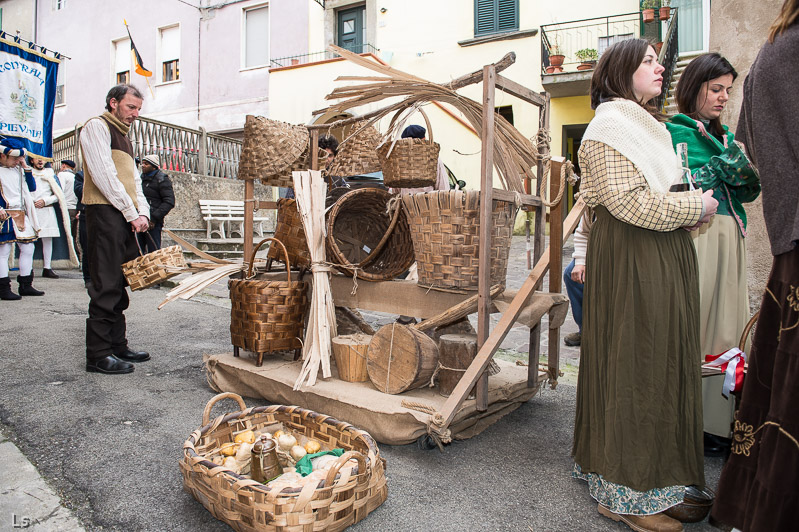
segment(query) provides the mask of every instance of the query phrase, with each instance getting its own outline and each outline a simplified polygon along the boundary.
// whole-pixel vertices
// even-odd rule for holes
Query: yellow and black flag
[[[151,71],[147,70],[143,65],[141,56],[138,51],[135,45],[129,30],[126,20],[123,19],[127,31],[129,36],[131,47],[131,54],[135,72],[145,77],[150,77],[153,75]]]

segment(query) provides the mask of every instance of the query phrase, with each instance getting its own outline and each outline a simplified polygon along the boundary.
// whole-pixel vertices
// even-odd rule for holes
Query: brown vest
[[[111,139],[110,148],[113,161],[116,169],[117,176],[138,211],[137,191],[135,181],[136,171],[132,143],[125,133],[123,133],[105,114],[91,120],[103,120],[110,131]],[[87,205],[100,204],[110,204],[109,200],[102,194],[93,181],[89,167],[84,157],[83,163],[84,173],[84,185],[82,202]]]

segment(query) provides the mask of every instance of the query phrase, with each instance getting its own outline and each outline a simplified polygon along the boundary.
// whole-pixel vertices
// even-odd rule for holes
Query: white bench
[[[239,200],[206,200],[200,199],[199,203],[203,219],[206,223],[207,238],[212,239],[213,235],[217,235],[222,239],[226,239],[236,233],[244,239],[244,202]],[[264,236],[264,222],[270,221],[269,217],[253,216],[253,228],[260,238]]]

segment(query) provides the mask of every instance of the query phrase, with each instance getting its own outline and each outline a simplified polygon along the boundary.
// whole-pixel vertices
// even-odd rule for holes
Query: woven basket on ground
[[[382,137],[372,125],[359,131],[364,124],[360,122],[352,125],[349,131],[356,134],[348,136],[339,146],[336,156],[331,164],[325,171],[326,175],[341,177],[365,174],[382,170],[376,149]]]
[[[419,109],[427,125],[429,140],[410,138],[387,140],[376,149],[382,166],[385,186],[395,188],[413,188],[434,186],[436,181],[438,161],[440,146],[433,141],[433,132],[428,118],[425,112]],[[398,111],[392,119],[389,131],[393,129],[394,124],[400,115],[402,111]]]
[[[472,190],[466,191],[455,190],[451,191],[439,191],[401,196],[407,213],[418,267],[418,284],[434,288],[451,288],[473,290],[478,288],[480,213],[480,192]],[[516,210],[513,204],[509,202],[494,200],[492,217],[493,227],[490,244],[491,260],[490,285],[505,284],[508,258]]]
[[[162,282],[181,273],[177,269],[186,267],[182,248],[176,245],[157,250],[143,255],[137,237],[136,243],[141,256],[122,264],[123,273],[132,291],[141,290]],[[174,270],[167,272],[167,267]],[[150,233],[145,233],[151,238]]]
[[[390,280],[405,272],[414,261],[413,245],[410,236],[406,214],[398,202],[392,215],[386,213],[388,202],[394,196],[385,190],[374,188],[354,189],[340,197],[329,211],[327,221],[326,248],[329,262],[339,265],[338,270],[351,276],[357,271],[357,278],[372,281]]]
[[[180,467],[186,491],[190,493],[215,517],[241,532],[339,531],[362,520],[387,499],[387,488],[384,462],[372,437],[366,432],[322,414],[294,406],[273,405],[247,408],[240,396],[230,393],[223,393],[211,399],[205,409],[202,428],[194,431],[184,444]],[[239,475],[206,459],[224,444],[233,442],[236,434],[245,430],[257,431],[280,422],[291,431],[320,441],[325,448],[341,448],[346,451],[333,467],[325,480],[299,488],[273,488]],[[211,408],[216,401],[229,396],[238,401],[241,411],[209,420]],[[338,471],[350,458],[358,461],[357,469],[350,474]]]
[[[274,238],[284,244],[290,262],[295,266],[302,268],[310,268],[312,262],[300,214],[297,208],[295,199],[282,198],[278,201],[277,220]],[[283,261],[279,248],[271,245],[267,254],[268,259]]]
[[[261,366],[264,353],[285,350],[299,349],[302,345],[304,319],[308,306],[307,291],[308,283],[301,281],[292,281],[290,277],[290,263],[284,245],[274,238],[267,238],[258,243],[251,256],[246,279],[233,279],[229,281],[230,296],[232,305],[230,330],[232,344],[236,347],[257,353],[257,366]],[[261,280],[253,277],[253,266],[256,252],[266,241],[272,241],[283,250],[287,273],[287,281],[269,280]]]
[[[276,186],[291,186],[291,173],[285,180],[285,170],[295,164],[299,160],[304,160],[307,156],[309,141],[309,133],[307,128],[273,120],[259,116],[247,115],[244,130],[244,140],[240,157],[238,179],[250,180],[261,179],[264,184]]]

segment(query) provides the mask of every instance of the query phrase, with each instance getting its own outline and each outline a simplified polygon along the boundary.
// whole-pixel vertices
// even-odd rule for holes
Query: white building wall
[[[148,80],[133,72],[130,81],[146,95],[141,115],[192,128],[202,127],[209,131],[241,131],[246,114],[268,115],[269,109],[269,65],[256,68],[243,68],[243,47],[244,9],[265,5],[269,7],[270,19],[268,33],[270,57],[307,52],[309,39],[309,13],[311,9],[322,10],[313,0],[258,0],[214,2],[215,9],[193,7],[184,2],[153,0],[124,1],[120,0],[93,0],[71,1],[60,11],[50,10],[51,0],[36,0],[39,5],[37,25],[38,43],[73,58],[66,62],[65,104],[56,108],[54,122],[55,135],[71,130],[76,125],[103,111],[105,94],[115,82],[113,67],[114,41],[128,37],[122,19],[127,20],[134,41],[146,67],[155,74]],[[159,29],[178,24],[180,31],[180,76],[178,81],[161,83],[161,67],[159,53]]]
[[[2,25],[1,30],[7,33],[11,36],[16,36],[18,30],[20,38],[30,41],[35,40],[34,29],[34,20],[35,0],[0,0],[0,10],[2,10]]]

